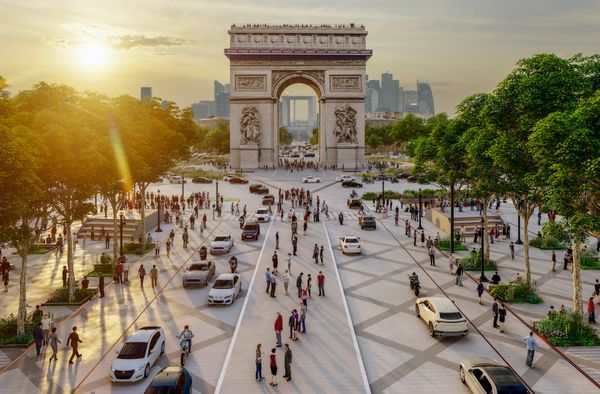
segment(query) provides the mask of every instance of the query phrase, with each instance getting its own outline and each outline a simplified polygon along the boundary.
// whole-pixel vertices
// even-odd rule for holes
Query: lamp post
[[[520,236],[521,232],[521,224],[520,215],[522,204],[522,202],[520,198],[517,201],[517,222],[518,227],[517,234],[517,239],[515,243],[515,244],[519,245],[523,244],[523,243]]]
[[[218,180],[217,178],[215,182],[216,192],[216,202],[217,212],[219,212],[219,193],[218,184]]]
[[[123,256],[123,226],[126,224],[125,219],[125,218],[122,212],[120,214],[120,256]]]
[[[419,225],[417,229],[419,230],[423,230],[422,223],[421,224],[422,208],[422,190],[423,189],[419,188],[419,202],[418,213]]]
[[[450,225],[451,229],[450,234],[451,232],[450,241],[450,254],[454,253],[455,247],[455,237],[454,214],[454,180],[451,180],[450,191]]]
[[[161,201],[160,190],[158,190],[157,193],[157,200],[158,198],[157,205],[157,216],[158,214],[157,223],[157,227],[156,232],[162,232],[162,230],[160,226],[161,220]]]
[[[488,282],[488,280],[485,275],[484,270],[484,234],[486,230],[485,229],[485,221],[483,217],[481,220],[481,270],[480,281],[483,282]]]
[[[185,173],[182,173],[182,178],[181,182],[182,186],[181,203],[183,204],[184,198],[184,191],[185,177]]]

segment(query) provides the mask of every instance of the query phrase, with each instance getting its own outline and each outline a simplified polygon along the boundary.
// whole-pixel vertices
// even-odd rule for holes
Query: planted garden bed
[[[68,296],[69,292],[68,288],[61,288],[54,290],[49,299],[44,305],[73,305],[77,306],[82,304],[90,300],[97,291],[97,289],[87,288],[89,289],[85,289],[75,288],[74,302],[69,302]]]
[[[543,302],[543,299],[538,295],[534,286],[523,283],[519,284],[501,284],[490,286],[490,295],[502,301],[509,303],[522,303],[539,304]]]
[[[529,244],[540,249],[545,250],[561,250],[565,249],[565,245],[555,239],[551,237],[543,237],[541,238],[535,238],[530,240]]]
[[[450,251],[450,238],[448,237],[442,237],[437,243],[437,248],[441,251]],[[455,240],[454,245],[454,250],[457,251],[464,251],[468,250],[468,248],[458,240]]]
[[[0,319],[0,347],[28,347],[33,341],[32,331],[35,325],[29,319],[26,323],[24,335],[17,335],[17,319],[14,314],[10,314],[7,318]]]
[[[481,256],[480,252],[475,252],[477,253],[472,253],[467,256],[460,259],[459,262],[463,267],[467,271],[477,271],[481,270]],[[490,259],[484,259],[484,271],[493,271],[497,269],[496,262]]]
[[[581,251],[580,256],[580,261],[581,269],[586,270],[600,270],[600,262],[598,254],[595,250],[588,249],[588,250]]]
[[[123,249],[124,253],[129,254],[133,254],[142,255],[147,253],[153,250],[156,244],[152,243],[146,243],[146,245],[144,249],[143,244],[139,243],[126,243],[123,245]]]
[[[568,311],[561,313],[556,313],[545,317],[534,324],[534,328],[539,334],[543,336],[551,343],[556,346],[600,346],[600,340],[594,327],[584,322],[583,318],[576,312]]]

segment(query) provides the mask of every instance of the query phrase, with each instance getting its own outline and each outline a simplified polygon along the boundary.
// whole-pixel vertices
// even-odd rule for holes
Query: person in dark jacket
[[[43,343],[44,337],[42,327],[42,323],[38,322],[36,326],[33,330],[33,335],[35,343],[36,349],[36,355],[39,356],[41,355],[41,350]]]
[[[70,358],[69,360],[69,364],[73,364],[73,359],[76,355],[77,359],[83,356],[78,352],[78,347],[79,343],[82,343],[76,331],[78,327],[74,326],[72,329],[72,331],[68,337],[66,345],[68,346],[70,345],[72,349],[72,353]]]
[[[286,342],[285,346],[284,361],[285,374],[283,377],[288,381],[292,380],[291,374],[292,354],[292,352],[288,344]]]

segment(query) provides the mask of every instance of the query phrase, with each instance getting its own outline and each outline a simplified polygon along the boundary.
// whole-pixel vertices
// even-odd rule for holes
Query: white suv
[[[416,299],[416,315],[421,318],[428,326],[431,336],[441,335],[444,336],[463,336],[468,334],[468,326],[465,318],[450,299],[442,297],[424,297]]]
[[[161,327],[155,326],[144,327],[129,336],[120,350],[116,350],[117,358],[113,361],[110,371],[110,378],[112,382],[135,382],[148,376],[152,367],[165,350],[165,336]]]

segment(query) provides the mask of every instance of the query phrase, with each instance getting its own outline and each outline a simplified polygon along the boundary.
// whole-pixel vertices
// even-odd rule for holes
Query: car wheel
[[[415,304],[416,316],[420,318],[420,312],[418,304]]]
[[[144,376],[145,378],[148,377],[148,376],[150,372],[150,368],[149,364],[147,364],[144,371]]]
[[[315,181],[318,183],[320,183],[320,180]]]
[[[461,381],[463,384],[466,383],[464,368],[461,365],[460,368],[459,373]]]
[[[161,355],[163,355],[165,351],[165,343],[164,340],[161,346],[160,356]]]
[[[437,336],[436,335],[434,328],[432,323],[430,321],[429,326],[430,335],[433,337]]]

